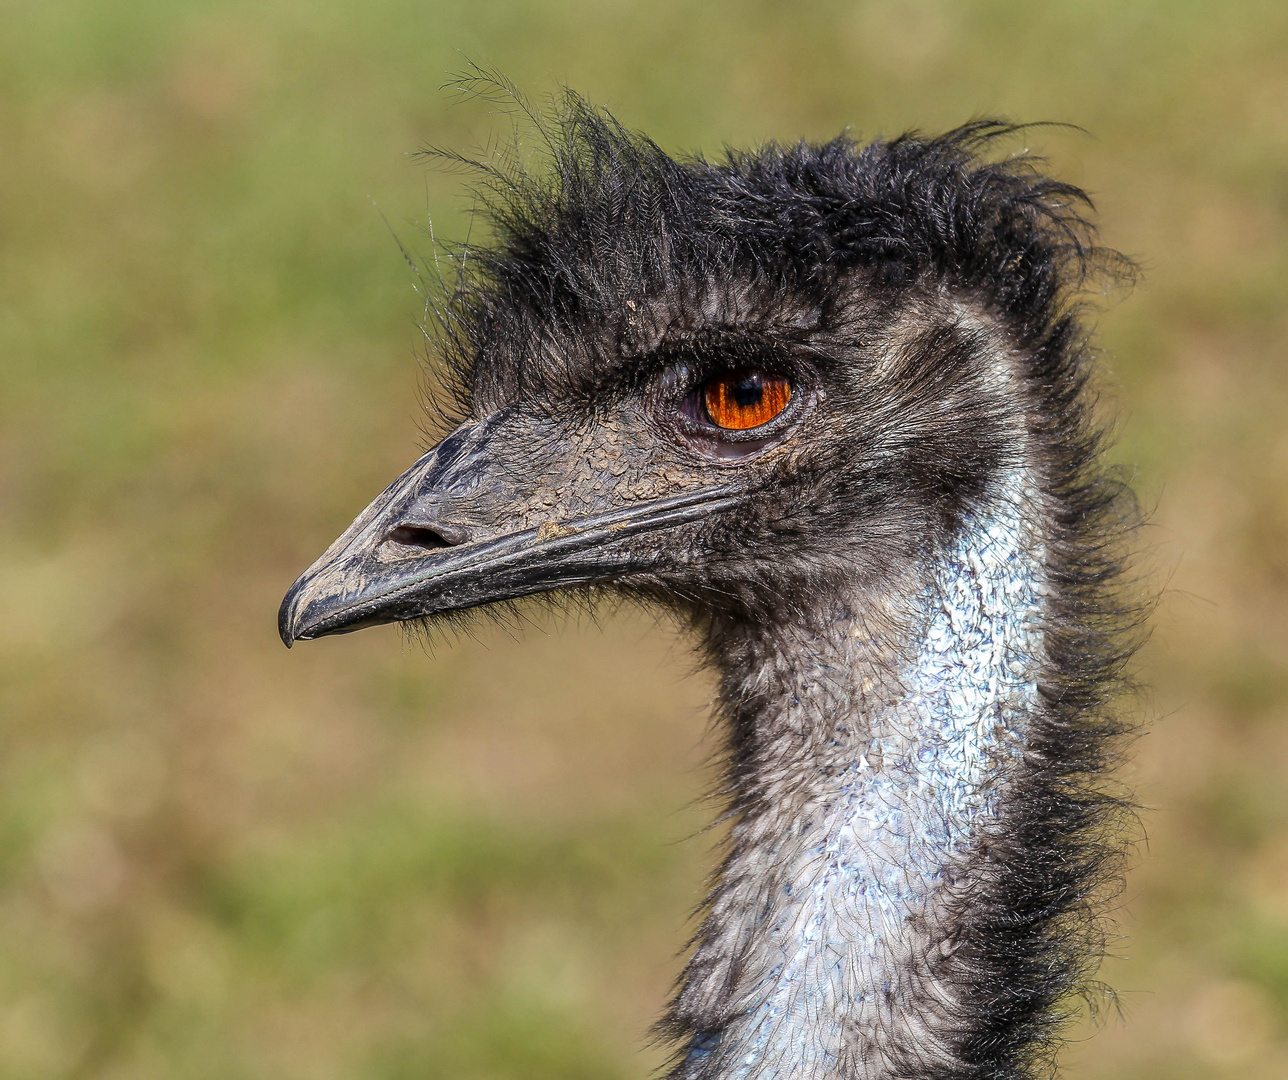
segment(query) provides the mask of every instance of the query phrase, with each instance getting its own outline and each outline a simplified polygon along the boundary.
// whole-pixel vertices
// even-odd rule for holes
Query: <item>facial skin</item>
[[[592,413],[556,420],[523,403],[510,404],[460,426],[388,488],[295,586],[281,611],[284,641],[348,630],[378,622],[418,617],[559,587],[677,572],[688,562],[683,553],[710,547],[726,513],[744,503],[752,489],[764,483],[773,466],[761,459],[780,453],[808,418],[816,393],[804,383],[767,421],[747,429],[723,430],[711,421],[702,402],[704,386],[756,381],[726,370],[700,382],[691,362],[664,362],[640,390],[622,389]],[[696,528],[712,539],[697,544]]]

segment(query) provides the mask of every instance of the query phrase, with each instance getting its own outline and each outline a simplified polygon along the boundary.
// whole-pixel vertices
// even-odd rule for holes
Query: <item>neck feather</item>
[[[956,955],[968,931],[971,899],[997,870],[989,856],[1006,819],[1007,798],[1025,752],[1043,652],[1044,546],[1034,485],[1015,474],[998,482],[908,585],[878,602],[856,590],[810,624],[753,631],[726,652],[725,687],[734,740],[736,786],[729,851],[672,1015],[691,1040],[673,1080],[805,1080],[952,1075],[957,1069],[976,1003]]]

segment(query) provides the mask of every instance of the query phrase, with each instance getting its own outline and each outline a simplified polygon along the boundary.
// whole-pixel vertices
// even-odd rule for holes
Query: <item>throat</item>
[[[1004,826],[1009,784],[1021,760],[1037,695],[1037,669],[1042,653],[1042,550],[1033,501],[1020,483],[1003,484],[932,559],[896,618],[875,618],[859,596],[842,598],[834,614],[807,630],[799,627],[756,640],[726,677],[746,704],[733,712],[736,798],[728,854],[673,1014],[693,1036],[675,1080],[908,1076],[951,1069],[959,1058],[971,990],[955,955],[968,931],[969,899],[992,872],[988,850]]]

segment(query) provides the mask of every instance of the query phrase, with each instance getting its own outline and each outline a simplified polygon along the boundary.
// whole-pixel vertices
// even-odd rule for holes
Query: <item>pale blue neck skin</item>
[[[739,871],[773,891],[771,919],[744,932],[744,1012],[721,1031],[696,1037],[676,1079],[793,1080],[889,1076],[894,1069],[890,1048],[913,1045],[926,1065],[952,1060],[948,1016],[956,989],[937,985],[924,958],[952,952],[952,940],[935,934],[936,916],[944,916],[944,889],[996,823],[1010,765],[1021,751],[1036,696],[1036,667],[1042,652],[1042,550],[1031,486],[1013,478],[996,485],[983,510],[968,520],[936,564],[898,692],[849,726],[859,734],[839,758],[825,749],[817,785],[775,840],[749,852]],[[827,653],[828,679],[853,678],[853,711],[860,712],[872,679],[863,675],[858,625]],[[802,703],[793,697],[782,704],[787,713]]]

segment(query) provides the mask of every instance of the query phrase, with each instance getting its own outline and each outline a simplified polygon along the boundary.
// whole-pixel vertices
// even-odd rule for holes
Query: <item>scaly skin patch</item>
[[[914,658],[901,678],[905,693],[870,716],[818,717],[814,684],[820,677],[850,685],[855,703],[871,696],[862,624],[841,625],[830,655],[817,656],[769,723],[817,733],[820,778],[802,816],[773,841],[746,852],[748,883],[781,882],[744,942],[747,1011],[720,1031],[698,1034],[676,1078],[727,1076],[741,1080],[887,1076],[892,1049],[916,1045],[927,1065],[952,1057],[933,1020],[956,991],[936,984],[934,962],[954,949],[942,892],[967,873],[972,856],[997,822],[1008,770],[1023,748],[1027,716],[1036,699],[1036,669],[1042,649],[1041,606],[1043,552],[1030,496],[1014,478],[996,486],[983,512],[967,521],[940,562],[923,597]],[[839,753],[837,730],[849,732],[848,753]]]

